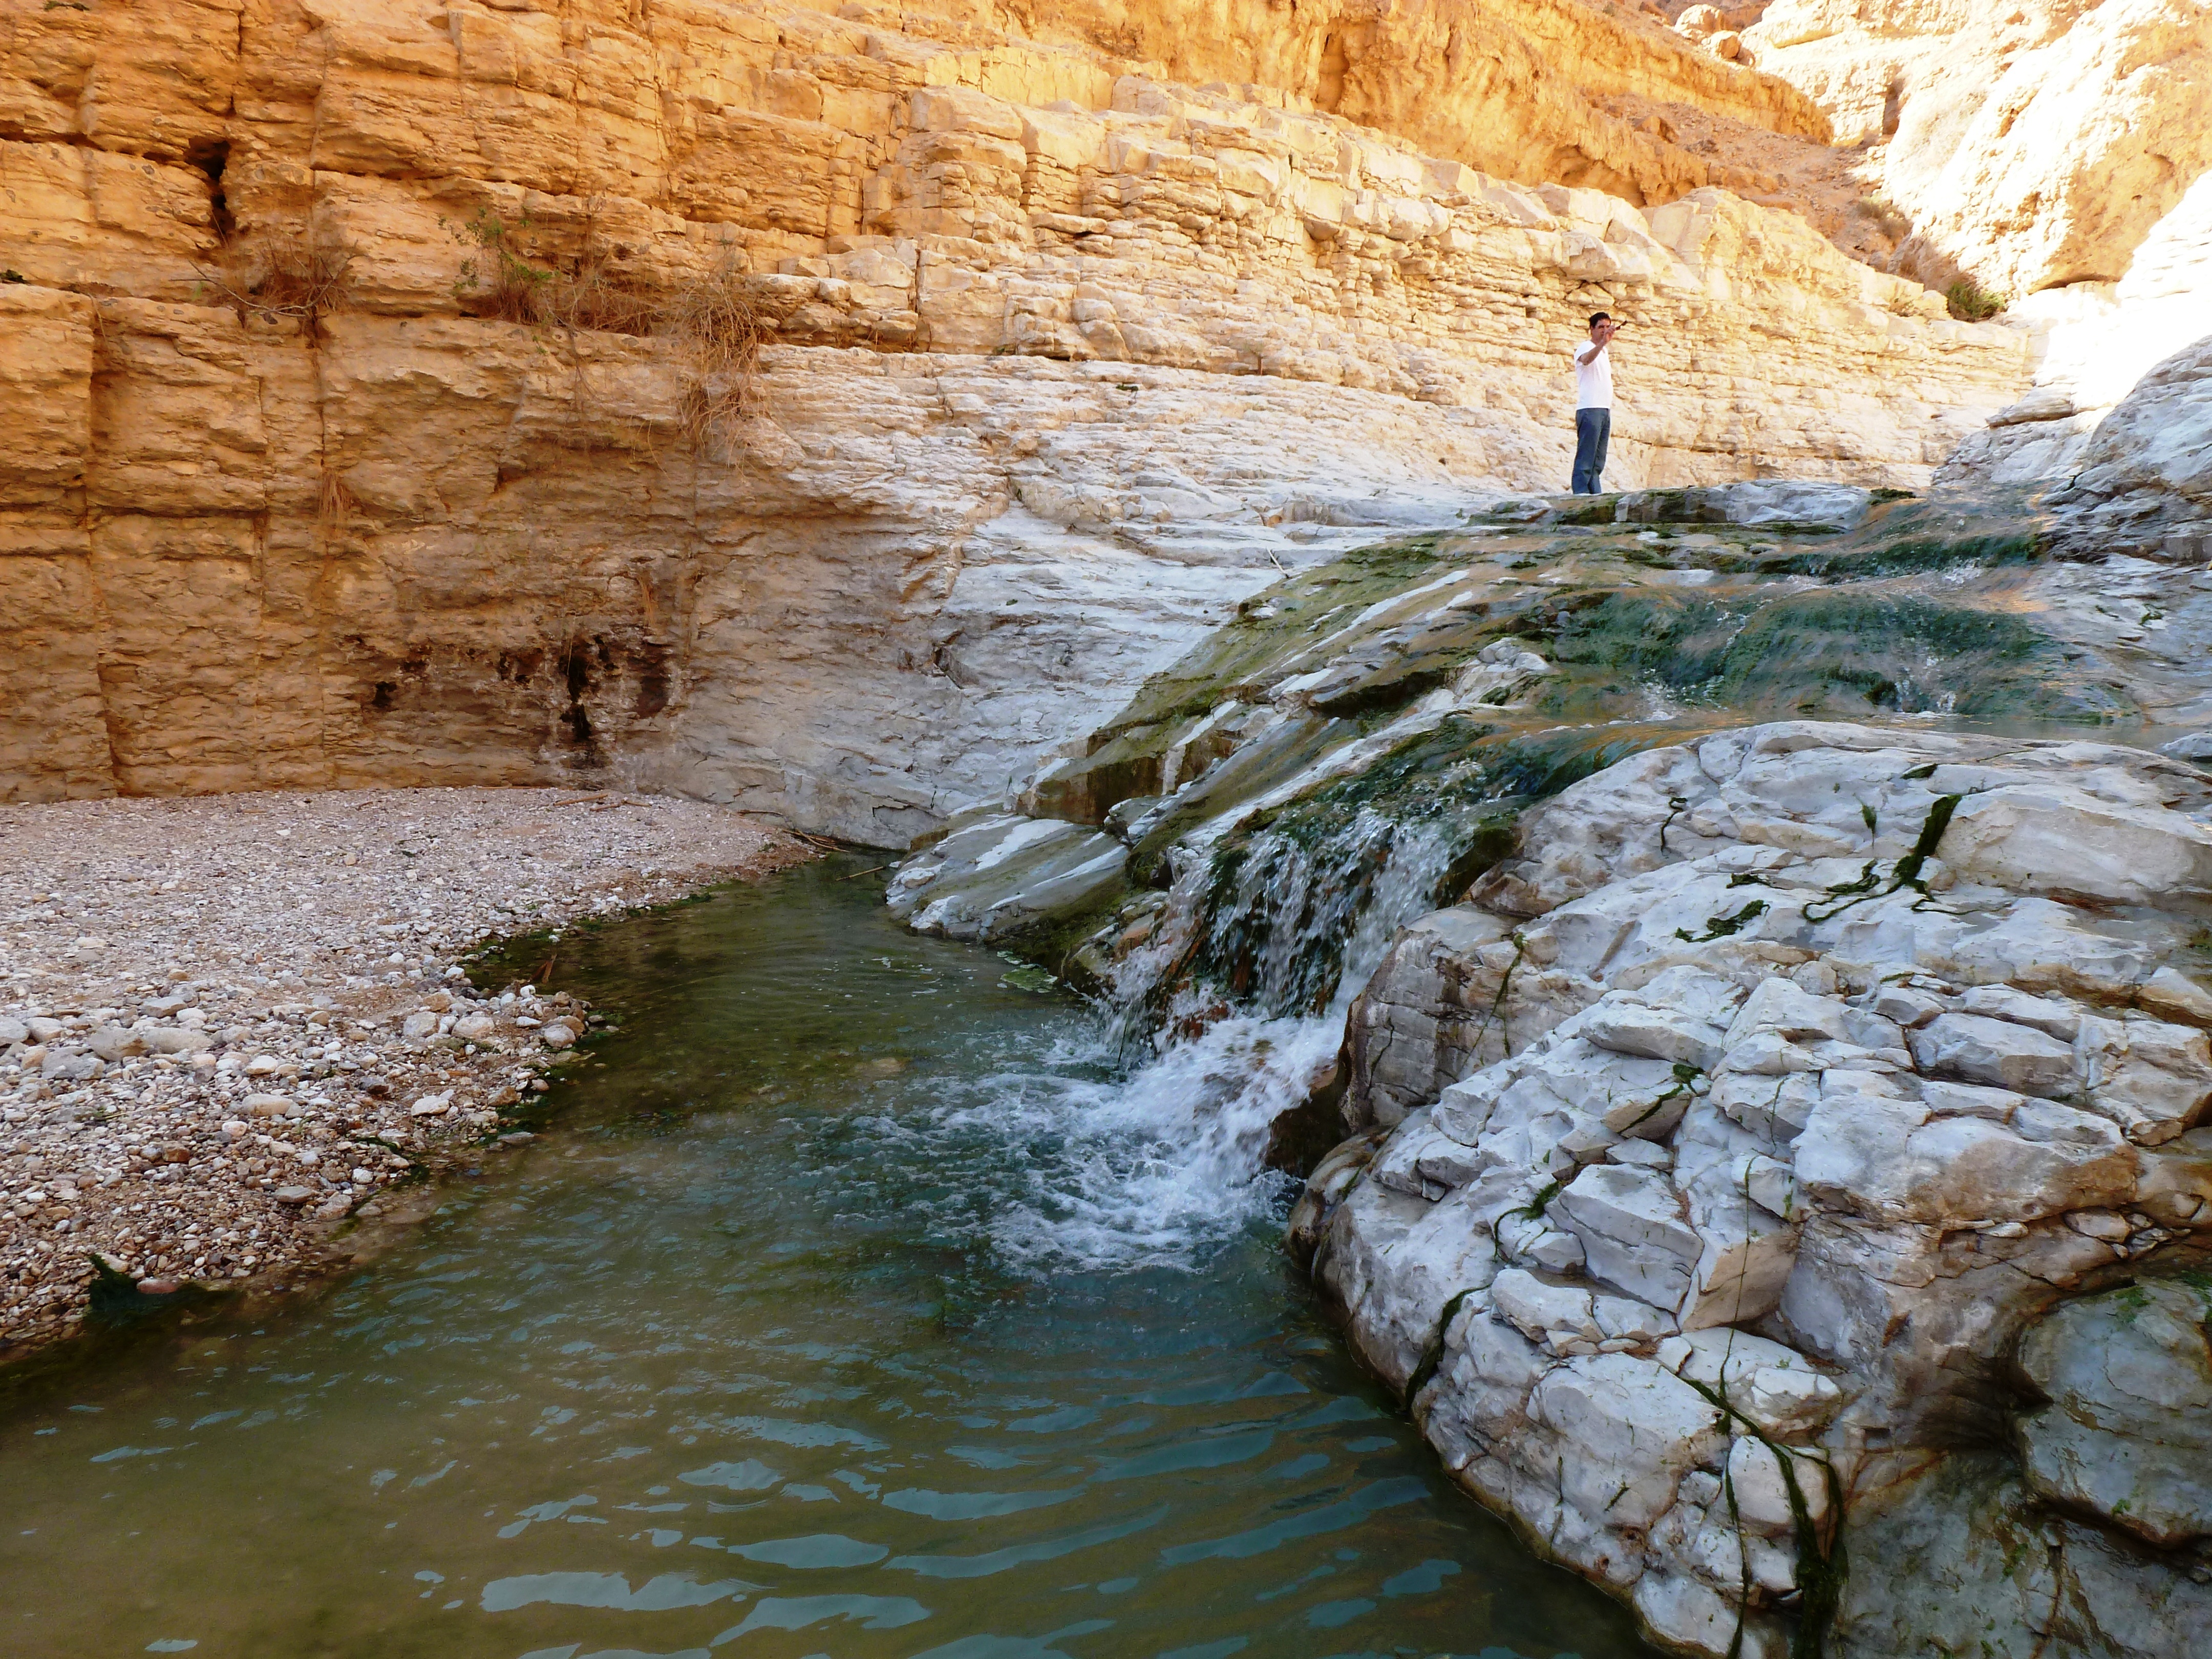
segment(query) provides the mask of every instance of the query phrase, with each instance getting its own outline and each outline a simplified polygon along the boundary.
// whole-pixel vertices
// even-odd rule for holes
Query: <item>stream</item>
[[[1622,1607],[1527,1551],[1451,1484],[1385,1393],[1355,1368],[1279,1247],[1290,1186],[1234,1147],[1204,1154],[1208,1066],[1231,1073],[1316,1022],[1253,1021],[1129,1072],[1103,1019],[1013,957],[904,932],[884,908],[880,878],[840,858],[573,939],[560,981],[621,1018],[565,1094],[557,1133],[484,1164],[400,1249],[314,1298],[157,1331],[24,1389],[1,1414],[0,1648],[13,1656],[439,1656],[441,1659],[701,1659],[711,1654],[1187,1659],[1395,1653],[1601,1658],[1644,1653]]]

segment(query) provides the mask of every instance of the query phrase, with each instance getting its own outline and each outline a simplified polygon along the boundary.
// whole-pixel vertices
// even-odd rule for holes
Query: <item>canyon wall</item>
[[[2021,483],[2112,473],[2124,459],[2102,452],[2142,441],[2148,428],[2140,419],[2108,420],[2138,386],[2157,408],[2160,445],[2176,446],[2175,422],[2195,424],[2182,448],[2203,450],[2212,432],[2174,389],[2212,320],[2212,6],[2203,0],[2033,0],[1996,9],[1942,0],[1775,0],[1741,36],[1739,57],[1796,85],[1830,114],[1848,171],[1831,180],[1831,201],[1808,204],[1832,235],[1853,229],[1875,242],[1875,262],[1943,287],[1962,281],[1968,308],[1997,306],[2029,332],[2035,384],[1955,457],[1948,477],[1964,483]],[[2061,514],[2081,521],[2067,536],[2075,550],[2185,555],[2212,532],[2201,483],[2163,484],[2157,501],[2132,488],[2116,501],[2093,483]]]
[[[1656,98],[1793,143],[1825,137],[1826,118],[1784,83],[1698,52],[1650,19],[1539,2],[1304,11],[972,9],[957,15],[749,4],[183,3],[9,9],[0,22],[0,313],[8,420],[0,445],[0,796],[12,799],[361,783],[623,780],[726,799],[864,842],[897,845],[1006,786],[1268,580],[1382,526],[1446,524],[1498,491],[1559,489],[1571,440],[1571,351],[1591,309],[1621,314],[1614,485],[1786,475],[1913,487],[2028,383],[2021,331],[1949,320],[1939,296],[1848,258],[1800,218],[1731,195],[1728,167],[1608,111]]]
[[[1911,222],[1900,267],[1941,283],[1964,271],[1993,293],[2017,299],[2045,289],[2121,280],[2136,250],[2212,164],[2212,99],[2204,70],[2212,58],[2212,8],[2201,0],[2026,0],[1999,9],[1955,0],[1776,0],[1742,36],[1747,58],[1814,98],[1832,117],[1838,143],[1868,147],[1867,185]]]

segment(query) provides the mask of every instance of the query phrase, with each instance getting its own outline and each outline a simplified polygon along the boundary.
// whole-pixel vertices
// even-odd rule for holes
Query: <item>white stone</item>
[[[1678,1061],[1710,1070],[1723,1052],[1720,1028],[1674,1010],[1651,1007],[1638,1002],[1607,1000],[1591,1010],[1580,1024],[1581,1034],[1590,1042],[1614,1052],[1671,1062]]]
[[[1729,1048],[1721,1064],[1724,1071],[1749,1076],[1778,1077],[1794,1072],[1813,1073],[1825,1069],[1820,1060],[1808,1049],[1774,1031],[1760,1031]]]
[[[1688,1300],[1703,1243],[1685,1218],[1680,1197],[1667,1177],[1645,1170],[1603,1164],[1585,1168],[1553,1201],[1550,1212],[1582,1242],[1591,1274],[1654,1306],[1674,1310]]]
[[[1795,1515],[1783,1468],[1782,1455],[1771,1444],[1750,1436],[1739,1436],[1731,1443],[1726,1462],[1738,1516],[1747,1528],[1776,1534],[1793,1528]],[[1812,1457],[1791,1454],[1793,1476],[1809,1519],[1816,1527],[1824,1523],[1831,1504],[1825,1469]]]
[[[1702,1248],[1693,1270],[1691,1290],[1677,1308],[1684,1330],[1755,1321],[1775,1309],[1794,1267],[1797,1240],[1796,1229],[1747,1199],[1738,1176],[1730,1192],[1716,1191],[1715,1184],[1701,1180],[1690,1196],[1690,1209]]]
[[[1847,1009],[1839,1000],[1809,994],[1788,979],[1777,975],[1763,980],[1745,1001],[1726,1034],[1724,1047],[1731,1050],[1755,1035],[1770,1031],[1791,1042],[1819,1038],[1842,1039],[1846,1034],[1844,1022]]]
[[[1516,1267],[1500,1271],[1488,1289],[1493,1311],[1529,1339],[1557,1354],[1594,1352],[1602,1339],[1618,1333],[1601,1329],[1594,1311],[1591,1293],[1587,1288],[1547,1283]]]
[[[1775,1216],[1793,1223],[1803,1220],[1810,1208],[1799,1190],[1794,1166],[1772,1158],[1754,1156],[1747,1162],[1744,1182],[1745,1190],[1752,1200]]]
[[[2033,1027],[2062,1042],[2071,1043],[2080,1032],[2081,1010],[2068,1000],[2033,996],[2006,986],[1984,985],[1969,988],[1960,998],[1960,1006],[1966,1012],[1990,1016]]]
[[[1924,1105],[1863,1097],[1821,1102],[1796,1144],[1795,1169],[1802,1188],[1814,1201],[1881,1219],[1928,1223],[1976,1221],[2024,1222],[2078,1207],[2106,1207],[2126,1200],[2136,1182],[2138,1158],[2106,1120],[2047,1102],[2025,1102],[2009,1125],[1976,1116],[1929,1117]]]
[[[1984,1016],[1947,1012],[1910,1036],[1909,1043],[1917,1065],[1940,1076],[2012,1090],[2023,1094],[2058,1095],[2070,1091],[2077,1078],[2072,1046],[2031,1028]]]
[[[1751,1372],[1748,1380],[1730,1394],[1730,1401],[1766,1434],[1784,1440],[1816,1433],[1833,1417],[1842,1404],[1842,1392],[1833,1380],[1809,1370],[1763,1365]]]
[[[1960,804],[1942,839],[1942,854],[1961,874],[2022,892],[2110,903],[2152,904],[2212,890],[2212,830],[2164,807],[2112,803],[2076,787],[2054,782],[2002,787],[1968,797]]]
[[[1678,1323],[1672,1314],[1638,1300],[1599,1293],[1592,1297],[1592,1312],[1605,1338],[1631,1341],[1640,1346],[1653,1343],[1675,1332]]]
[[[1603,1354],[1571,1359],[1538,1382],[1530,1398],[1530,1413],[1579,1449],[1560,1473],[1560,1495],[1590,1518],[1616,1527],[1648,1528],[1673,1502],[1682,1474],[1719,1455],[1722,1439],[1717,1411],[1694,1389],[1651,1361],[1626,1354]]]
[[[2195,1127],[2212,1101],[2212,1042],[2202,1030],[2136,1016],[2118,1020],[2088,1015],[2083,1018],[2078,1042],[2085,1102],[2090,1109],[2112,1119],[2138,1145],[2155,1146]]]
[[[2014,1091],[1929,1079],[1918,1083],[1919,1099],[1931,1115],[1938,1116],[1963,1115],[1983,1117],[1996,1122],[2008,1122],[2026,1097]]]
[[[1875,1012],[1908,1029],[1923,1025],[1945,1010],[1946,1002],[1928,993],[1900,986],[1884,986],[1875,994],[1872,1004]]]
[[[2160,966],[2142,986],[2139,997],[2146,1010],[2164,1018],[2188,1020],[2201,1025],[2212,1025],[2212,995],[2193,981],[2170,966]]]
[[[1788,1644],[1764,1620],[1745,1620],[1738,1607],[1699,1578],[1686,1571],[1647,1571],[1637,1584],[1632,1602],[1639,1617],[1663,1643],[1715,1659],[1732,1654],[1738,1659],[1782,1659]]]

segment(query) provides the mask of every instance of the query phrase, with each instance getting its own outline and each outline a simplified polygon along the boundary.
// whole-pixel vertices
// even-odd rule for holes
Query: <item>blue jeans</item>
[[[1610,409],[1584,408],[1576,410],[1577,443],[1571,481],[1572,494],[1601,494],[1601,478],[1606,464],[1610,431]]]

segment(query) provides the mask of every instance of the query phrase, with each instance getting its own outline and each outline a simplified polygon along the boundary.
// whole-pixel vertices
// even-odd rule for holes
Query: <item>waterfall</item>
[[[986,1109],[1032,1147],[1033,1191],[996,1219],[993,1238],[1005,1257],[1030,1267],[1200,1266],[1207,1252],[1273,1212],[1292,1182],[1262,1165],[1273,1121],[1304,1103],[1336,1060],[1348,1006],[1401,927],[1435,905],[1466,840],[1445,817],[1397,820],[1370,806],[1319,837],[1270,828],[1237,842],[1180,849],[1166,923],[1119,968],[1113,1015],[1102,1024],[1101,1050],[1113,1060],[1108,1076],[999,1079]]]

